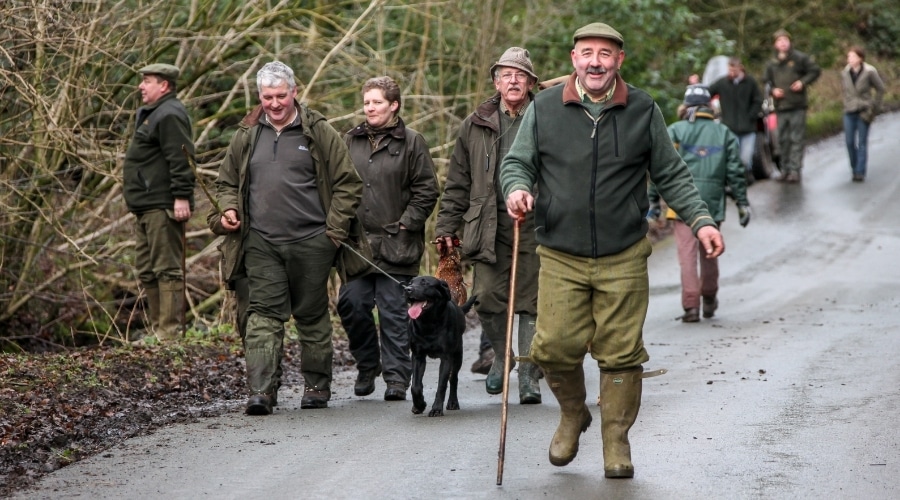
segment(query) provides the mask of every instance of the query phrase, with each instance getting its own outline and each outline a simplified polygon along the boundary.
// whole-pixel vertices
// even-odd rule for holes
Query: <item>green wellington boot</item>
[[[634,474],[634,467],[632,463],[628,433],[635,421],[640,407],[642,388],[642,379],[643,367],[617,372],[600,372],[601,426],[605,476],[609,478],[632,478]]]
[[[551,442],[549,450],[549,461],[556,466],[564,466],[570,463],[576,456],[578,451],[580,434],[586,431],[593,419],[585,402],[586,394],[583,367],[579,366],[571,371],[551,371],[545,370],[545,378],[560,406],[560,422]]]
[[[531,362],[522,361],[519,366],[518,372],[519,400],[520,404],[539,404],[542,402],[538,375],[540,370],[538,366]],[[520,356],[525,357],[530,356],[530,348],[535,332],[536,316],[528,315],[521,315],[519,319],[518,344]]]

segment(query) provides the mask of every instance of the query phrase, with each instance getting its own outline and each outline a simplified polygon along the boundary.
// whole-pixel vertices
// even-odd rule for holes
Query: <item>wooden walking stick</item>
[[[506,434],[508,414],[509,374],[509,367],[512,361],[511,356],[511,344],[512,340],[515,314],[515,300],[517,265],[520,228],[520,219],[515,219],[514,226],[512,256],[509,284],[506,336],[506,347],[504,355],[504,375],[503,379],[501,421],[500,440],[498,455],[498,462],[497,485],[502,485],[503,472],[505,456]]]

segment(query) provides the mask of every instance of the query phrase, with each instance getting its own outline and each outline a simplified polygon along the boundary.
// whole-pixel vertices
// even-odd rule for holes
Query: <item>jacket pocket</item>
[[[412,265],[418,263],[424,250],[424,239],[421,233],[410,231],[406,229],[400,229],[399,223],[393,223],[384,226],[386,233],[382,238],[380,248],[380,259],[392,264],[401,266]]]
[[[469,208],[463,215],[464,227],[463,232],[461,249],[463,254],[471,256],[477,254],[481,251],[483,244],[483,218],[482,216],[483,204],[472,204]]]

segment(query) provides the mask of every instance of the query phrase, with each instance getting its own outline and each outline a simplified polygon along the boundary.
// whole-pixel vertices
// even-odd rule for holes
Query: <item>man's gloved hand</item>
[[[751,209],[749,205],[738,205],[738,212],[740,217],[739,222],[742,227],[746,227],[750,221],[751,217]]]
[[[659,202],[651,202],[650,206],[646,215],[646,219],[651,221],[660,219],[661,213],[661,208]]]

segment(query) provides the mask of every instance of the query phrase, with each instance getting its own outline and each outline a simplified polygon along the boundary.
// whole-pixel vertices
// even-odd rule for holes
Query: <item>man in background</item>
[[[137,111],[135,132],[126,153],[123,170],[123,194],[128,208],[136,217],[135,264],[140,282],[147,296],[148,313],[151,329],[160,341],[172,341],[183,335],[184,291],[184,224],[191,216],[194,206],[195,177],[182,148],[193,155],[192,124],[185,107],[176,97],[176,82],[181,71],[171,64],[154,63],[139,70],[142,80],[139,86],[143,104]]]
[[[791,36],[786,30],[780,29],[774,33],[775,57],[770,60],[766,68],[764,82],[770,89],[770,93],[774,100],[777,119],[777,128],[778,142],[781,153],[781,168],[784,182],[799,183],[801,179],[806,126],[806,115],[808,104],[807,88],[820,76],[821,70],[811,57],[804,53],[793,49]]]

